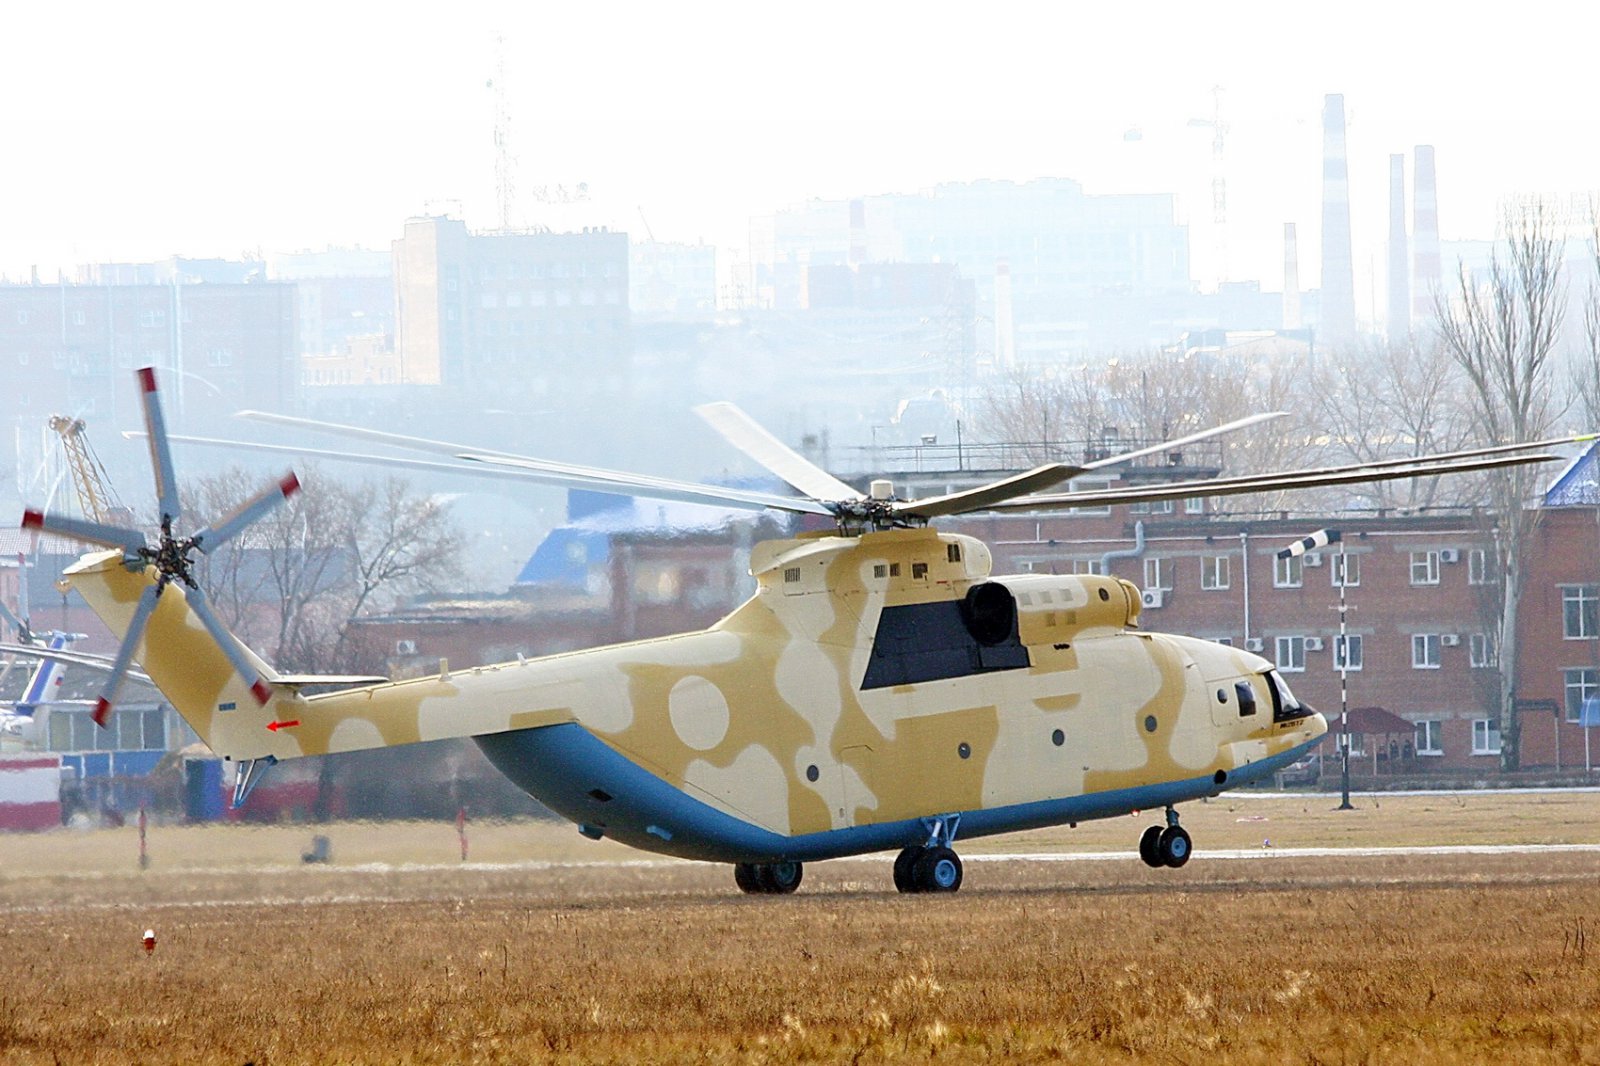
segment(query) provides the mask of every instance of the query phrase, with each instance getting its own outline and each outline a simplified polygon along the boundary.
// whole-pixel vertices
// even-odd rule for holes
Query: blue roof
[[[1543,503],[1547,507],[1570,506],[1600,506],[1600,454],[1599,440],[1570,463],[1566,470],[1557,478],[1545,495]]]

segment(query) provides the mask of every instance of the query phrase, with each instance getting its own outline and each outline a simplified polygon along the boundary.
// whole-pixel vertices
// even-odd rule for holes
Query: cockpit
[[[1269,670],[1265,672],[1271,697],[1274,723],[1286,722],[1308,717],[1316,712],[1310,706],[1301,702],[1293,693],[1286,682],[1276,670]]]

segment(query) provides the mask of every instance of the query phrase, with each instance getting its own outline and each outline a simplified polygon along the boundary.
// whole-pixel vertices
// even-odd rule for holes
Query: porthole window
[[[1102,601],[1109,601],[1109,592],[1104,588],[1100,588],[1098,591],[1099,597]]]
[[[809,782],[816,782],[819,778],[820,774],[818,766],[813,764],[808,766],[805,772]]]
[[[1226,704],[1228,700],[1226,689],[1218,689],[1215,696],[1220,704]]]
[[[969,758],[971,754],[971,747],[967,742],[961,742],[958,747],[958,754],[960,758],[964,760]]]
[[[1147,732],[1154,733],[1158,727],[1158,719],[1153,715],[1145,717],[1144,726]]]
[[[1051,738],[1053,744],[1058,747],[1063,746],[1065,738],[1064,733],[1060,728],[1053,731]]]

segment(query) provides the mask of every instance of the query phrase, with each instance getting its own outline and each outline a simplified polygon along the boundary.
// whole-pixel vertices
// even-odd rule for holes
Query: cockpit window
[[[1276,671],[1268,671],[1266,675],[1272,697],[1274,722],[1290,720],[1307,716],[1311,712],[1294,695],[1287,684]]]
[[[1234,686],[1238,704],[1240,717],[1254,716],[1257,712],[1256,697],[1254,688],[1248,681],[1238,681]]]

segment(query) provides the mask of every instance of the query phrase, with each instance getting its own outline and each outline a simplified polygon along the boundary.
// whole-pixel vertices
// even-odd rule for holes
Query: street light
[[[1348,727],[1348,688],[1347,681],[1350,648],[1348,642],[1346,588],[1348,581],[1347,558],[1340,530],[1322,529],[1293,543],[1277,553],[1278,558],[1293,558],[1334,543],[1339,545],[1337,558],[1339,633],[1336,650],[1339,661],[1340,687],[1340,732],[1338,744],[1341,764],[1341,803],[1337,810],[1354,810],[1350,800],[1349,767],[1350,739]]]

